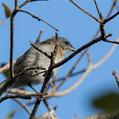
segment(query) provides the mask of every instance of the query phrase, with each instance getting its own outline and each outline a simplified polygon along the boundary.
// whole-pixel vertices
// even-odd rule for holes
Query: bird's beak
[[[71,46],[71,51],[76,51],[76,48],[72,47]]]

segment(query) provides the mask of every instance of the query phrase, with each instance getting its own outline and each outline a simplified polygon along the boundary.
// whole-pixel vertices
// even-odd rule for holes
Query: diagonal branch
[[[119,15],[119,11],[117,12],[113,15],[106,19],[104,21],[105,24],[114,18]]]
[[[103,17],[101,12],[100,11],[97,3],[96,0],[94,0],[95,5],[100,19],[104,18]]]
[[[70,76],[74,73],[73,72],[78,64],[82,59],[86,53],[87,52],[87,48],[76,61],[72,66],[71,68],[68,72],[65,77],[61,78],[62,80],[58,86],[56,87],[54,87],[55,92],[56,91],[59,90],[59,89],[65,82],[69,77],[72,77]],[[83,71],[84,71],[84,70],[83,69]]]
[[[41,1],[49,1],[47,0],[27,0],[25,1],[18,7],[21,8],[30,3],[30,2]]]
[[[57,32],[59,31],[59,30],[44,20],[37,16],[36,16],[29,12],[24,10],[18,9],[18,13],[19,12],[25,13],[29,15],[35,19],[39,21],[42,21],[43,22],[52,28]]]
[[[98,43],[98,42],[102,41],[102,37],[101,36],[87,43],[75,51],[63,60],[53,66],[53,68],[56,68],[66,63],[67,62],[79,53],[85,49],[93,45],[94,44]],[[109,34],[104,37],[105,38],[107,38],[111,36],[111,34]]]
[[[84,13],[91,17],[92,18],[97,22],[100,23],[99,19],[98,19],[88,12],[84,9],[82,8],[72,0],[69,0],[71,3]]]
[[[40,49],[34,44],[31,43],[31,46],[36,49],[36,50],[40,52],[48,58],[51,59],[51,56],[46,53],[48,52],[45,52]]]
[[[30,96],[26,96],[16,95],[9,95],[5,96],[1,98],[0,97],[0,102],[1,104],[4,100],[17,98],[26,99],[31,99],[31,97]]]
[[[29,109],[25,106],[27,105],[24,105],[21,101],[17,99],[13,99],[13,101],[14,101],[20,105],[30,116],[30,112]]]
[[[119,74],[115,71],[113,71],[112,74],[115,78],[116,79],[116,83],[117,83],[119,89]]]
[[[93,70],[101,66],[104,62],[108,60],[117,47],[117,45],[113,44],[111,48],[101,60],[94,64],[90,65],[89,66],[86,70],[85,72],[77,82],[76,80],[76,84],[75,82],[72,86],[65,90],[61,92],[57,92],[51,91],[48,95],[48,97],[58,97],[66,95],[70,93],[78,87],[87,77]],[[116,41],[118,42],[119,41],[119,37]]]

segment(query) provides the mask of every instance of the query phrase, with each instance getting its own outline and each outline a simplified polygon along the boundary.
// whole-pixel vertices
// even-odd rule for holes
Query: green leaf
[[[6,18],[9,18],[11,16],[12,12],[12,11],[8,5],[4,3],[2,3],[2,7],[3,6]]]
[[[17,110],[14,110],[10,112],[6,118],[7,119],[13,119],[14,115],[16,114]]]

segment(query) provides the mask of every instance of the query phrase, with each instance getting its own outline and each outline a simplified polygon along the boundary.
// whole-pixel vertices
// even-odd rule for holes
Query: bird
[[[55,52],[54,63],[57,63],[63,60],[65,55],[69,52],[71,51],[75,51],[75,49],[70,42],[66,38],[58,36],[54,36],[50,38],[49,38],[44,41],[37,40],[34,44],[37,48],[44,52],[44,53],[41,52],[40,52],[32,46],[22,55],[17,59],[13,67],[14,78],[13,80],[15,81],[10,82],[10,79],[8,79],[4,81],[0,84],[0,95],[4,92],[9,88],[17,88],[22,86],[33,85],[43,83],[45,74],[46,70],[47,71],[50,64],[50,59],[44,54],[45,52],[49,57],[53,51],[56,50]],[[60,68],[57,68],[53,70],[54,77],[55,76],[57,71]],[[55,48],[57,45],[57,51]]]

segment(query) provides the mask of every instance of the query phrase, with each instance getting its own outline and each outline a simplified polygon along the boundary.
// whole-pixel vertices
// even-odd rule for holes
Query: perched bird
[[[29,84],[31,85],[34,84],[38,84],[43,82],[44,76],[44,75],[50,64],[50,59],[45,55],[37,50],[32,46],[32,47],[27,50],[24,54],[17,59],[15,64],[14,65],[14,82],[11,83],[9,79],[7,80],[6,80],[0,84],[0,95],[4,92],[10,87],[12,88],[13,87],[25,86]],[[51,55],[52,51],[53,53],[56,46],[57,44],[57,50],[55,52],[54,62],[56,63],[62,60],[63,60],[65,54],[69,52],[69,51],[73,51],[75,50],[71,44],[68,40],[62,37],[51,37],[50,39],[46,39],[48,40],[42,42],[38,41],[33,44],[42,51],[48,53],[46,54]],[[54,70],[54,75],[56,75],[57,68],[55,69]]]

